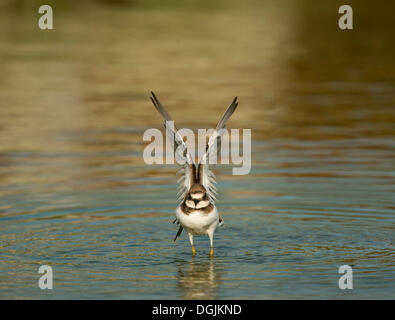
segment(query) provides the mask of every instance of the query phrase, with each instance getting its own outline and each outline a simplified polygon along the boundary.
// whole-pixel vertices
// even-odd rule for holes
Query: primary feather
[[[182,167],[178,172],[182,174],[179,180],[179,194],[179,200],[183,199],[191,187],[196,181],[196,173],[195,175],[196,167],[192,157],[188,152],[188,148],[181,135],[179,134],[174,122],[159,100],[153,92],[151,92],[152,96],[150,98],[153,103],[155,107],[164,119],[164,125],[171,143],[173,152],[178,152],[179,154],[175,156],[181,156],[186,158],[186,162],[182,166]],[[173,126],[168,125],[170,121],[173,123]]]
[[[210,200],[214,203],[216,199],[217,188],[215,187],[216,182],[214,173],[210,169],[209,164],[209,160],[214,153],[218,156],[221,146],[220,142],[225,130],[227,122],[238,106],[237,97],[235,97],[232,102],[227,109],[220,119],[213,133],[210,137],[208,142],[206,146],[206,151],[198,165],[198,178],[200,182],[206,189]]]

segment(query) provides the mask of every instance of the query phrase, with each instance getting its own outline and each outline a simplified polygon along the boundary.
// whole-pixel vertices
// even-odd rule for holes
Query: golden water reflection
[[[394,2],[382,1],[351,0],[355,15],[355,29],[349,32],[340,31],[337,25],[339,1],[232,1],[169,1],[58,1],[54,2],[55,28],[47,33],[38,29],[36,12],[39,1],[0,0],[0,244],[0,283],[17,297],[36,297],[36,291],[27,292],[24,287],[40,257],[45,257],[64,272],[63,284],[72,284],[54,293],[59,298],[79,298],[82,285],[93,298],[101,289],[95,285],[104,281],[110,292],[118,292],[121,298],[156,298],[170,286],[179,290],[167,293],[169,298],[264,297],[278,289],[278,296],[298,298],[302,295],[338,297],[338,288],[328,287],[338,264],[350,261],[358,267],[361,275],[377,269],[374,277],[362,278],[365,291],[353,291],[354,297],[388,297],[393,291],[392,281],[394,230],[394,192],[395,82]],[[252,128],[253,155],[251,175],[232,177],[229,168],[217,168],[220,194],[219,207],[228,227],[216,233],[216,258],[212,261],[197,257],[189,262],[171,264],[173,258],[190,259],[183,243],[169,245],[174,231],[171,222],[176,203],[175,166],[146,166],[142,158],[144,130],[162,127],[161,119],[149,100],[150,89],[155,91],[180,128],[207,128],[213,126],[233,97],[238,96],[241,103],[229,123],[229,128]],[[130,274],[148,287],[131,286],[124,281]],[[22,267],[26,268],[15,278],[14,273]],[[310,274],[319,279],[312,285]],[[151,278],[162,279],[163,287]]]

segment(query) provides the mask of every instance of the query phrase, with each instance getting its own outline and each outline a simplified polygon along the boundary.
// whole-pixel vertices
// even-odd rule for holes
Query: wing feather
[[[186,159],[186,162],[178,172],[181,176],[178,181],[179,185],[179,200],[183,199],[190,188],[196,181],[196,173],[195,175],[196,167],[192,157],[188,152],[188,148],[181,135],[179,134],[174,122],[157,97],[153,92],[151,92],[152,96],[150,98],[155,107],[164,119],[164,125],[172,147],[173,152],[176,152],[175,157],[180,156]]]
[[[198,165],[198,170],[197,177],[199,182],[206,188],[208,196],[213,203],[217,200],[215,196],[217,194],[216,181],[216,177],[214,173],[210,170],[209,163],[210,155],[214,153],[214,152],[218,154],[221,146],[220,141],[225,131],[227,121],[228,121],[234,112],[238,105],[237,97],[235,97],[220,119],[213,133],[210,137],[208,142],[206,146],[206,151]]]
[[[180,226],[178,231],[174,239],[174,243],[181,234],[183,230],[183,228],[184,227]]]

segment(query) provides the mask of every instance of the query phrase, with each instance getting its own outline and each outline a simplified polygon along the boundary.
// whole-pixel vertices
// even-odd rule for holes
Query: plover
[[[188,152],[187,146],[182,137],[178,132],[171,117],[153,92],[151,92],[152,96],[151,99],[155,107],[165,120],[164,124],[174,151],[179,152],[186,160],[181,170],[182,176],[180,179],[180,198],[181,202],[176,211],[176,219],[172,222],[180,225],[174,241],[179,237],[184,228],[188,234],[192,249],[192,255],[196,254],[193,242],[194,235],[201,235],[208,234],[210,241],[210,256],[213,256],[213,236],[215,231],[218,226],[223,224],[223,220],[215,205],[216,196],[215,176],[209,167],[210,154],[214,152],[218,153],[221,144],[219,143],[226,126],[227,122],[235,110],[238,104],[236,96],[219,121],[213,133],[210,137],[206,146],[205,152],[200,161],[195,166],[194,159]],[[174,125],[167,125],[170,123]]]

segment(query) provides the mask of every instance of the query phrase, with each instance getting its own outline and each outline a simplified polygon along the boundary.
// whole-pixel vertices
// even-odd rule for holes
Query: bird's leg
[[[210,257],[214,256],[213,255],[213,233],[208,233],[208,235],[210,239],[210,248],[211,246],[210,253]]]
[[[196,253],[193,243],[193,234],[189,233],[188,232],[190,242],[191,244],[193,257]]]

